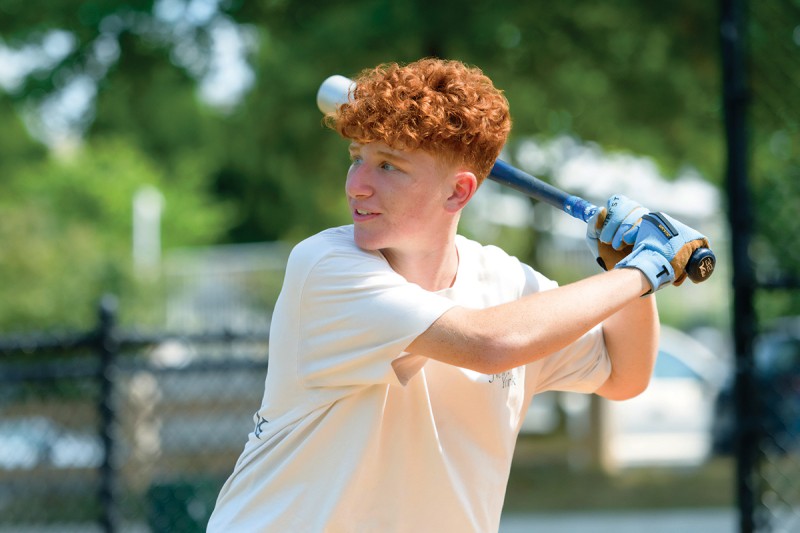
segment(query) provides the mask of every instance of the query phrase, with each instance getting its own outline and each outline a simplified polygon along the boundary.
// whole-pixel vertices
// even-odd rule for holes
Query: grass
[[[609,473],[596,466],[588,466],[578,469],[569,467],[565,452],[569,445],[565,438],[556,435],[545,437],[521,437],[516,450],[507,492],[504,510],[514,512],[533,511],[596,510],[623,510],[681,508],[734,507],[734,463],[730,457],[714,457],[702,466],[694,468],[638,468]]]

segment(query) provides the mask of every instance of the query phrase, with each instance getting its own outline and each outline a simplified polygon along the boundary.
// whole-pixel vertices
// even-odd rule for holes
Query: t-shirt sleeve
[[[588,393],[595,392],[608,378],[611,371],[611,364],[604,342],[602,326],[598,325],[569,346],[542,359],[536,392],[551,390]]]
[[[532,364],[538,366],[537,371],[531,374],[536,376],[535,393],[551,390],[591,393],[601,386],[607,379],[611,371],[611,365],[605,345],[602,326],[598,325],[569,346]],[[555,288],[559,285],[523,263],[526,279],[526,294]]]
[[[453,301],[410,283],[392,270],[382,257],[355,249],[340,249],[326,254],[311,267],[300,289],[299,324],[297,368],[299,376],[308,386],[344,386],[379,383],[404,383],[411,376],[405,375],[399,379],[392,362],[404,355],[403,350],[445,312],[455,305]],[[408,374],[409,365],[398,365]],[[422,365],[410,365],[415,373]]]

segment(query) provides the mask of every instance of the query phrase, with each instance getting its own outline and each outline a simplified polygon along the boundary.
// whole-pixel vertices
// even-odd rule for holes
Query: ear
[[[471,172],[465,170],[461,170],[454,175],[451,183],[453,184],[451,195],[447,198],[446,205],[446,210],[451,213],[456,213],[465,207],[476,191],[478,186],[478,182],[476,176]]]

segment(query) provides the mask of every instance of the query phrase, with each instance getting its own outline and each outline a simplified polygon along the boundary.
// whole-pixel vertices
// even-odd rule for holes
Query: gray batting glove
[[[651,290],[647,294],[657,291],[668,283],[679,285],[687,278],[686,266],[694,250],[703,247],[708,248],[709,244],[707,238],[692,228],[662,213],[648,213],[642,217],[632,252],[618,263],[615,268],[636,268],[643,272],[651,286]]]
[[[649,211],[636,202],[622,195],[613,195],[607,200],[606,205],[597,211],[587,223],[586,242],[601,267],[605,270],[614,268],[616,264],[631,252],[635,241],[641,219]]]

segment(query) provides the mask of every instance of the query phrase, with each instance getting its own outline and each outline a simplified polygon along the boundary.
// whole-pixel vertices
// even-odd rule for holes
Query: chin
[[[360,232],[357,226],[354,231],[354,240],[356,245],[360,248],[367,251],[377,251],[384,247],[376,236],[370,235],[369,232],[361,231]]]

